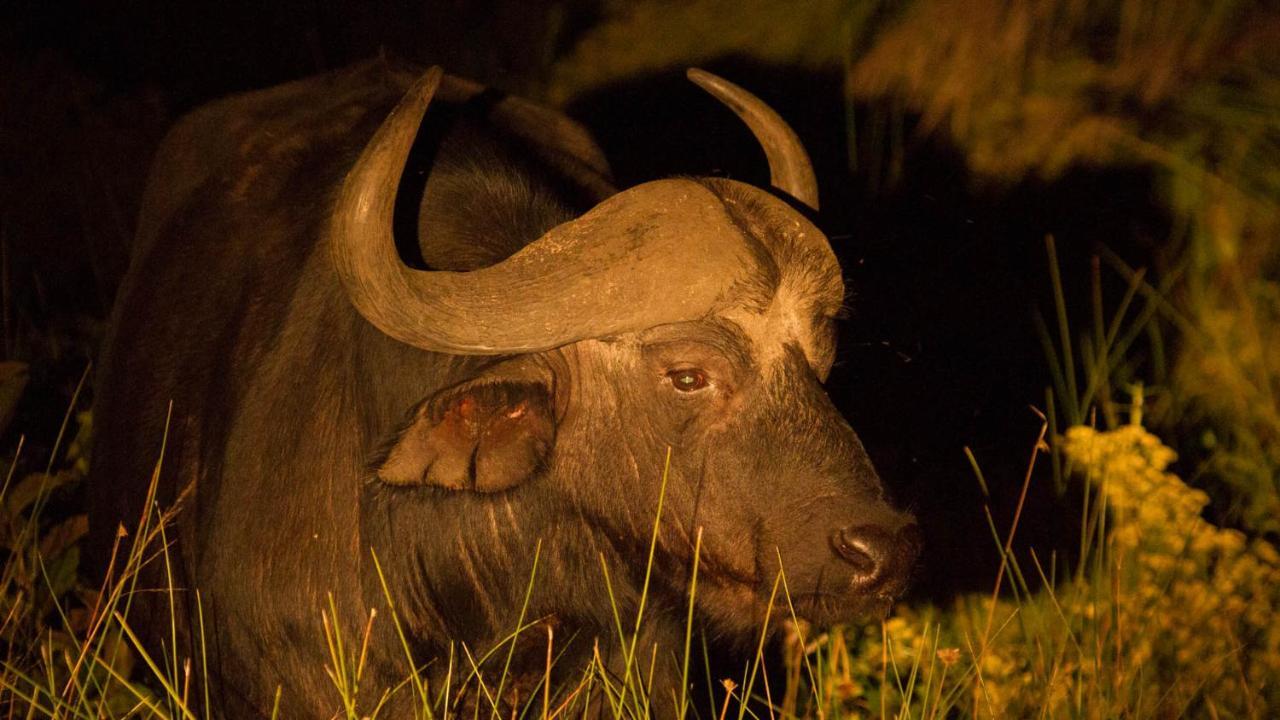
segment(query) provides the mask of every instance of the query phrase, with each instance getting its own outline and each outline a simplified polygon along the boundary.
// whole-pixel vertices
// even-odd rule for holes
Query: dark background
[[[830,392],[865,441],[892,491],[920,514],[928,545],[916,592],[940,600],[959,590],[988,589],[998,558],[983,509],[985,501],[962,450],[971,447],[992,486],[991,513],[1004,533],[1041,423],[1031,406],[1043,408],[1050,377],[1031,320],[1036,311],[1052,316],[1044,236],[1055,234],[1070,303],[1086,300],[1089,259],[1100,239],[1135,265],[1146,264],[1158,239],[1169,235],[1169,221],[1153,202],[1151,178],[1136,170],[1076,169],[1054,181],[988,186],[969,176],[962,154],[946,142],[914,132],[916,120],[892,108],[847,104],[842,68],[816,69],[737,55],[717,58],[704,65],[760,95],[793,124],[816,162],[822,194],[820,225],[829,235],[846,271],[851,307]],[[17,2],[0,9],[0,235],[4,247],[4,356],[30,363],[31,384],[5,437],[6,452],[25,434],[32,457],[47,455],[77,381],[96,350],[116,285],[127,264],[132,226],[150,158],[165,129],[182,113],[212,98],[332,69],[381,53],[433,64],[509,91],[537,96],[551,67],[604,13],[598,2],[413,1],[145,2]],[[595,132],[622,186],[674,173],[722,174],[766,185],[763,156],[738,121],[683,79],[683,68],[671,67],[573,97],[564,109]],[[1067,552],[1076,544],[1078,519],[1054,489],[1042,460],[1019,532],[1020,544]],[[873,128],[890,112],[900,121],[902,142],[892,143]]]

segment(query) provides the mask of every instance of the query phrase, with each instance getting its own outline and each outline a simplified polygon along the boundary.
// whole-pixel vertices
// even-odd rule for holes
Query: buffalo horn
[[[337,273],[354,307],[370,322],[390,337],[426,350],[462,354],[487,355],[545,350],[587,338],[597,338],[703,317],[729,302],[748,274],[759,271],[758,261],[716,194],[697,181],[678,179],[647,183],[612,196],[581,217],[557,226],[501,263],[468,272],[417,270],[404,265],[395,249],[391,223],[397,186],[420,122],[443,76],[435,67],[416,81],[371,139],[345,179],[330,220],[328,242]]]
[[[687,77],[730,109],[748,126],[765,152],[771,173],[771,185],[815,210],[819,207],[817,181],[809,158],[797,135],[780,116],[756,96],[733,83],[698,68],[689,68]]]

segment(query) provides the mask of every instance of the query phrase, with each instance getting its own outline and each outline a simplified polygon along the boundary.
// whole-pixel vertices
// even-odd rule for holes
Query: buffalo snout
[[[831,544],[837,555],[852,567],[852,589],[858,593],[895,599],[905,591],[913,567],[921,549],[922,535],[916,522],[910,521],[895,530],[878,525],[855,525],[838,530],[831,535]]]

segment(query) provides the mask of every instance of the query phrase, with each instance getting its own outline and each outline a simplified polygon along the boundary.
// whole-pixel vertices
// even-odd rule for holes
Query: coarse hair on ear
[[[521,484],[541,471],[554,444],[556,423],[550,383],[524,372],[505,372],[503,363],[475,378],[442,390],[418,405],[375,469],[378,481],[393,486],[430,486],[449,490],[488,493],[503,491]]]

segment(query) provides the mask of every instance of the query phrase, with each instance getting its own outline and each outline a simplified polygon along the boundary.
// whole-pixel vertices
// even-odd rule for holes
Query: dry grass
[[[991,517],[992,536],[1005,561],[992,593],[962,597],[951,609],[902,606],[880,626],[838,629],[813,638],[791,609],[784,575],[775,584],[774,617],[785,637],[784,687],[769,687],[763,627],[755,655],[735,678],[710,677],[711,697],[678,699],[686,717],[791,717],[1169,717],[1185,715],[1264,719],[1280,707],[1280,627],[1273,622],[1280,599],[1280,556],[1271,544],[1213,526],[1200,516],[1207,497],[1165,470],[1174,454],[1135,422],[1108,432],[1077,426],[1057,440],[1071,471],[1081,479],[1088,508],[1082,538],[1084,563],[1069,569],[1031,553],[1029,566],[1012,552],[1017,518],[1002,535]],[[181,657],[140,644],[128,618],[139,567],[145,562],[164,562],[165,525],[173,518],[152,513],[127,534],[143,543],[122,542],[110,581],[94,590],[75,580],[83,515],[51,526],[41,521],[41,499],[82,478],[83,460],[73,446],[68,469],[8,483],[1,495],[8,553],[0,596],[6,657],[0,677],[0,703],[15,717],[98,718],[131,717],[206,718],[204,657]],[[645,615],[619,622],[617,636],[628,667],[620,678],[606,672],[598,656],[561,688],[542,683],[528,696],[504,705],[512,649],[522,633],[546,634],[546,680],[558,659],[554,634],[539,618],[513,617],[513,633],[493,648],[454,647],[446,658],[415,658],[404,643],[408,663],[420,669],[428,662],[448,663],[445,684],[432,687],[423,673],[412,673],[394,688],[365,686],[365,651],[373,622],[400,623],[391,604],[370,615],[363,628],[341,628],[329,622],[333,609],[318,608],[330,657],[333,717],[378,717],[391,693],[412,693],[423,718],[458,714],[460,697],[475,717],[577,717],[589,708],[616,718],[646,717],[657,700],[648,681],[652,660],[635,653]],[[684,651],[686,677],[705,668],[690,610]],[[1040,442],[1033,450],[1023,488],[1047,446]],[[290,709],[276,707],[275,716],[290,717]],[[1141,418],[1140,397],[1130,417]],[[537,583],[536,562],[528,584]]]

